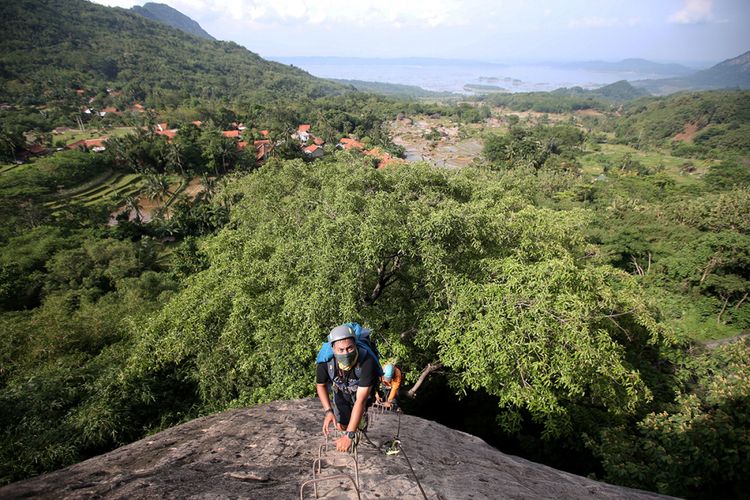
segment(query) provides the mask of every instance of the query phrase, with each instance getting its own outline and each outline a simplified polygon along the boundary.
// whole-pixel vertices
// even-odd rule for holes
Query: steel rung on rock
[[[332,480],[349,479],[352,483],[357,494],[357,498],[361,500],[360,492],[354,479],[348,474],[337,474],[332,476],[326,476],[309,480],[303,483],[300,488],[300,500],[304,500],[304,490],[307,485],[312,484],[314,485],[315,493],[315,498],[318,498],[317,493],[317,483]]]

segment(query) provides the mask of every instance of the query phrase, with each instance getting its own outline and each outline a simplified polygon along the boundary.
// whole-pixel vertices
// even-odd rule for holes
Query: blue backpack
[[[379,360],[380,356],[376,346],[370,335],[372,331],[368,328],[364,328],[357,323],[351,322],[345,324],[353,329],[355,334],[355,342],[361,354],[365,353],[358,362],[354,369],[355,375],[354,379],[355,384],[343,384],[339,377],[336,376],[335,369],[335,362],[332,348],[329,342],[324,342],[317,354],[316,363],[327,363],[327,369],[330,380],[333,381],[333,386],[334,390],[338,389],[350,393],[356,391],[361,374],[361,362],[369,356],[373,357],[375,361],[377,369],[377,374],[379,377],[383,375],[383,371]]]

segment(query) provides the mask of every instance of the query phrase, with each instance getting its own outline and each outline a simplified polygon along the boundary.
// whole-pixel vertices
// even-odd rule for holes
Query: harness
[[[327,361],[327,370],[330,382],[329,385],[334,392],[338,392],[348,401],[354,403],[356,400],[356,394],[361,376],[361,363],[367,355],[366,350],[358,348],[358,359],[357,363],[350,373],[348,377],[343,377],[343,370],[338,370],[336,366],[335,357]]]

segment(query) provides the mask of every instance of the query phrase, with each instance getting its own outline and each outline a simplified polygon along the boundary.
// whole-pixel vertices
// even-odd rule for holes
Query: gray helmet
[[[355,334],[354,330],[350,327],[346,325],[341,325],[332,329],[328,337],[329,344],[332,344],[337,341],[342,340],[349,338],[355,339]]]

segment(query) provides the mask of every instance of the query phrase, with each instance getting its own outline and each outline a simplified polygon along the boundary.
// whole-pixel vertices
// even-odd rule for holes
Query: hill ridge
[[[314,77],[300,69],[269,61],[233,42],[206,40],[124,9],[107,7],[82,0],[19,0],[0,3],[0,14],[7,22],[7,28],[0,40],[0,102],[44,104],[64,99],[86,105],[88,98],[110,87],[122,91],[121,101],[143,103],[152,108],[159,108],[191,98],[256,98],[262,101],[273,101],[285,97],[301,99],[343,92],[343,87],[332,82]]]
[[[210,40],[217,40],[203,29],[200,24],[188,16],[166,4],[152,2],[148,2],[141,6],[135,6],[131,7],[131,11],[148,18],[176,28],[188,33]]]

